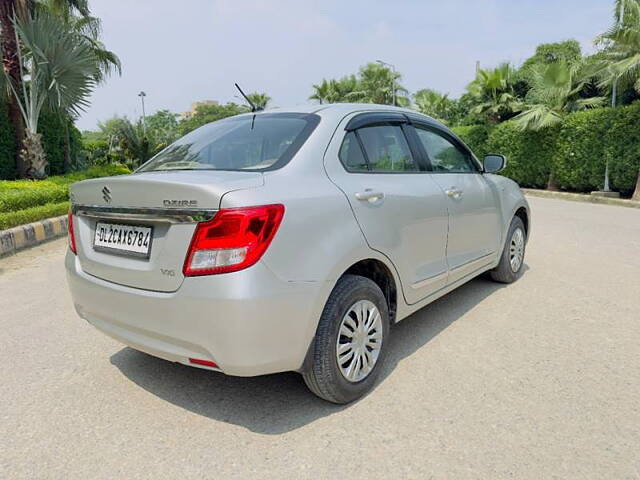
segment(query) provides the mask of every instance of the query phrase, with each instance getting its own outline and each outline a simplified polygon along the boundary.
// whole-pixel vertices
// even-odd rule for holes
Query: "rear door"
[[[449,218],[447,253],[447,260],[449,268],[449,276],[448,283],[453,283],[481,268],[492,261],[500,240],[500,220],[497,200],[494,191],[481,173],[479,166],[468,150],[446,131],[435,126],[413,122],[420,145],[425,151],[432,168],[431,176],[445,194]]]
[[[335,136],[325,158],[325,164],[330,178],[345,194],[369,246],[387,256],[397,268],[401,279],[403,292],[408,303],[414,303],[446,285],[447,271],[445,256],[447,229],[447,210],[443,192],[419,162],[415,142],[406,136],[407,120],[402,114],[359,114],[347,123],[346,132],[342,126],[341,136]]]

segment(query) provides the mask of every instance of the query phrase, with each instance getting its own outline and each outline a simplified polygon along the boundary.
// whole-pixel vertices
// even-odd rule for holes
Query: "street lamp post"
[[[141,98],[142,110],[142,119],[143,133],[146,137],[146,119],[145,108],[145,104],[144,100],[146,96],[146,92],[142,91],[137,95]]]
[[[392,79],[392,102],[394,106],[397,106],[396,97],[396,84],[395,86],[396,71],[395,66],[389,63],[385,62],[381,60],[376,60],[376,62],[383,66],[386,66],[391,68],[393,74]]]

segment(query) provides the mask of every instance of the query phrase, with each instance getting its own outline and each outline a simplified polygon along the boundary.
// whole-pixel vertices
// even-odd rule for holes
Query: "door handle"
[[[454,186],[445,191],[445,192],[449,197],[455,200],[456,200],[460,199],[463,195],[463,190],[457,188],[457,187]]]
[[[365,189],[365,192],[358,192],[354,194],[357,200],[364,201],[368,201],[371,203],[375,203],[375,202],[384,198],[384,193],[379,191],[374,191],[371,189]]]

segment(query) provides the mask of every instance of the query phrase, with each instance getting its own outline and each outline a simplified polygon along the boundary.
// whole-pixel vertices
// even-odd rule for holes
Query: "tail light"
[[[68,242],[70,250],[75,254],[77,254],[76,241],[73,222],[73,215],[71,210],[69,210],[68,215]]]
[[[275,235],[284,214],[284,206],[279,204],[254,207],[227,209],[221,209],[212,220],[197,224],[184,265],[183,272],[185,276],[198,276],[232,272],[241,270],[252,266],[261,258]]]

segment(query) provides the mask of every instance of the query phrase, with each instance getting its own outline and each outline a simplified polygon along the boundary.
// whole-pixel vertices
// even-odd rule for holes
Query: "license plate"
[[[149,257],[152,239],[152,227],[126,225],[98,222],[96,226],[94,240],[94,250],[146,258]]]

